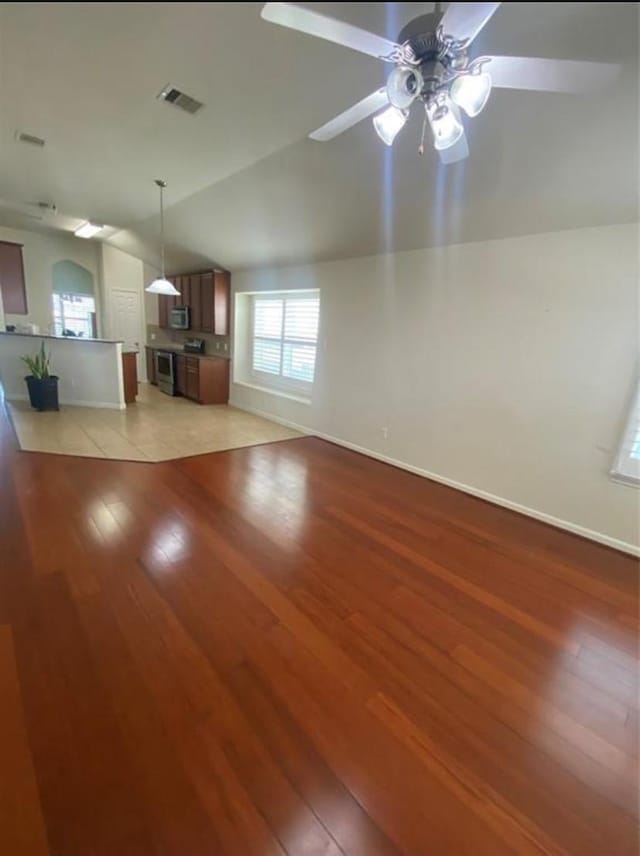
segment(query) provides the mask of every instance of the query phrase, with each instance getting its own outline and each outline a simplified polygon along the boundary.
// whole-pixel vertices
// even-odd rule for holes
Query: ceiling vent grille
[[[39,147],[41,148],[45,146],[45,140],[34,135],[24,132],[16,131],[15,137],[17,141],[23,143]]]
[[[161,91],[157,97],[161,100],[165,101],[191,114],[195,114],[204,106],[202,102],[186,94],[169,84]]]

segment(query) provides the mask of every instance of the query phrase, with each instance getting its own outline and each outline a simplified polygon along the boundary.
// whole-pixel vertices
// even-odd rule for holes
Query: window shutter
[[[252,366],[254,371],[279,376],[283,384],[310,384],[314,380],[319,312],[319,296],[315,293],[297,293],[293,292],[254,297],[254,320]]]

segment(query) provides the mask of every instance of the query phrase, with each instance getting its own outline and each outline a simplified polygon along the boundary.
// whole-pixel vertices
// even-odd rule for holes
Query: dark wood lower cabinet
[[[179,354],[176,357],[176,390],[178,394],[183,396],[186,395],[186,356]]]
[[[202,404],[227,404],[229,396],[230,376],[230,361],[224,358],[209,356],[187,355],[177,352],[175,365],[176,379],[176,393],[180,395]],[[155,348],[146,346],[147,371],[149,382],[153,384],[157,383],[155,372]]]
[[[146,356],[146,360],[147,376],[149,383],[153,384],[157,384],[156,374],[155,357],[155,350],[149,347],[145,347]]]
[[[200,360],[196,357],[186,357],[186,397],[199,401],[200,397],[199,364]]]
[[[122,353],[124,392],[125,404],[135,403],[138,389],[137,366],[137,354],[134,352]]]

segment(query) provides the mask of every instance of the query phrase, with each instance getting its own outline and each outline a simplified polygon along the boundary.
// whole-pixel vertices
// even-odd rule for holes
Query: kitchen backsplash
[[[205,352],[208,354],[214,354],[218,353],[226,356],[230,356],[230,337],[226,336],[217,336],[210,334],[198,332],[175,330],[160,327],[156,325],[147,324],[147,343],[155,345],[170,344],[182,345],[186,339],[193,338],[202,338],[205,342]]]

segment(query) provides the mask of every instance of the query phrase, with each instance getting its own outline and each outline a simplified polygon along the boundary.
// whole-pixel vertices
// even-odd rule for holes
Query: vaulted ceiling
[[[622,62],[619,82],[607,94],[582,97],[496,90],[482,114],[466,125],[472,156],[456,166],[440,167],[432,151],[417,155],[421,120],[415,115],[390,151],[379,142],[368,120],[327,144],[312,142],[306,134],[382,84],[387,67],[373,59],[261,20],[259,3],[0,3],[0,223],[27,228],[68,228],[85,219],[109,225],[108,240],[154,264],[157,260],[158,202],[154,177],[168,180],[166,226],[170,267],[174,270],[217,262],[231,269],[315,259],[329,259],[591,225],[632,221],[638,219],[638,5],[630,3],[504,3],[476,43],[475,52]],[[305,3],[309,7],[395,39],[404,22],[433,8],[431,3]],[[193,117],[155,98],[168,82],[204,102],[206,107]],[[25,202],[55,201],[60,215],[34,221]],[[43,150],[17,143],[15,130],[31,132],[47,140]]]

